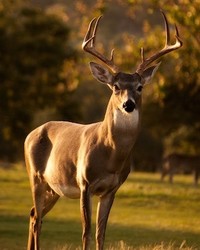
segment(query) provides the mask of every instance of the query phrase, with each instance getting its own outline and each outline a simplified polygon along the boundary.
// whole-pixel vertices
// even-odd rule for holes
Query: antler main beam
[[[136,71],[138,74],[142,74],[143,71],[153,62],[164,55],[173,51],[181,47],[182,46],[182,42],[179,36],[179,34],[177,26],[175,24],[175,36],[176,40],[175,44],[170,44],[170,35],[168,21],[166,16],[164,12],[161,10],[162,15],[163,15],[165,26],[166,36],[166,40],[164,48],[158,52],[148,58],[145,59],[144,54],[144,50],[145,49],[141,48],[141,57],[142,61],[138,67]]]
[[[119,71],[118,67],[114,64],[114,49],[112,49],[111,54],[111,58],[109,59],[107,58],[96,50],[95,47],[96,34],[99,22],[102,17],[102,16],[97,17],[99,18],[94,18],[90,23],[84,39],[82,45],[82,49],[87,52],[91,54],[99,59],[103,62],[115,73]]]

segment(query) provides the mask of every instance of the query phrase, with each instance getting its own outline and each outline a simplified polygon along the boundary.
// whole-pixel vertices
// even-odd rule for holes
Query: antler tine
[[[142,47],[141,53],[142,61],[138,67],[136,71],[138,74],[142,74],[142,73],[146,68],[149,65],[156,60],[164,55],[173,51],[181,47],[182,46],[182,42],[179,36],[179,34],[177,26],[175,24],[175,29],[176,35],[175,33],[176,40],[175,44],[170,44],[170,34],[168,22],[167,18],[164,12],[161,9],[161,12],[163,16],[165,25],[166,39],[164,48],[162,49],[158,52],[146,59],[144,57],[144,51]]]
[[[170,45],[170,36],[169,27],[168,23],[167,18],[164,12],[161,9],[161,12],[163,16],[165,22],[166,38],[166,43],[165,47],[171,47],[176,45],[176,46],[180,45],[180,47],[182,46],[182,42],[179,36],[179,32],[177,27],[175,23],[174,27],[175,25],[175,35],[176,41],[174,45]]]
[[[92,41],[91,46],[94,46],[96,39],[96,34],[99,22],[102,17],[102,15],[97,18],[96,19],[95,26],[94,24],[93,35],[92,33],[93,37]]]
[[[165,25],[166,37],[165,47],[167,47],[170,43],[170,34],[168,22],[167,18],[165,14],[162,10],[160,10],[164,20]]]
[[[95,47],[96,35],[99,22],[102,17],[103,16],[100,16],[97,18],[92,19],[90,23],[82,44],[82,49],[87,52],[91,54],[96,57],[103,62],[115,73],[118,71],[118,67],[114,64],[114,49],[112,49],[111,54],[111,58],[109,59],[107,58],[96,50]]]
[[[82,49],[85,50],[86,50],[86,46],[94,39],[94,31],[92,37],[91,34],[92,28],[94,23],[96,23],[97,18],[93,18],[89,24],[88,29],[85,35],[84,39],[82,43]]]
[[[144,49],[145,48],[141,47],[141,52],[140,50],[141,54],[141,60],[143,63],[145,59],[144,58]]]

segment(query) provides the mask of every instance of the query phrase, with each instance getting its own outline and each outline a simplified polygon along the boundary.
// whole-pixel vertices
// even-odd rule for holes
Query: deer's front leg
[[[111,193],[113,194],[108,194],[100,198],[98,205],[97,211],[96,226],[96,249],[99,250],[103,250],[103,248],[105,236],[106,227],[109,214],[111,208],[115,197],[115,194]]]
[[[86,184],[82,187],[81,191],[80,202],[80,208],[82,220],[82,227],[83,229],[82,236],[83,250],[87,250],[90,249],[91,231],[91,198],[88,186],[88,184]]]

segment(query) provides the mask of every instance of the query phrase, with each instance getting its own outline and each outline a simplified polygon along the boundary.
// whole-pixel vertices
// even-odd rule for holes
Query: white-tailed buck
[[[107,85],[111,88],[112,92],[103,121],[87,125],[78,124],[69,122],[57,121],[51,121],[37,128],[28,135],[25,142],[25,159],[29,175],[34,205],[30,213],[30,223],[29,230],[28,249],[39,250],[39,240],[42,218],[49,212],[60,197],[63,196],[80,199],[80,208],[82,219],[82,238],[83,250],[90,249],[91,227],[91,197],[96,194],[99,198],[96,221],[96,249],[101,250],[103,249],[106,226],[110,210],[114,200],[115,194],[118,189],[126,179],[130,171],[130,160],[134,145],[138,133],[140,122],[142,88],[153,76],[159,65],[147,67],[153,62],[162,56],[181,47],[182,44],[176,27],[176,40],[175,44],[170,45],[170,39],[168,23],[163,11],[162,13],[165,21],[166,37],[166,43],[163,49],[148,58],[145,58],[143,48],[141,51],[142,61],[134,73],[126,73],[120,72],[114,62],[112,49],[110,60],[95,49],[96,32],[101,17],[93,19],[90,23],[82,45],[83,50],[91,54],[102,61],[107,67],[91,62],[90,66],[93,76],[102,83]]]

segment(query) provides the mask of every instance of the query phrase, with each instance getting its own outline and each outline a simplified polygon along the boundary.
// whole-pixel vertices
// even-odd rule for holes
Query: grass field
[[[106,236],[106,249],[112,250],[117,249],[157,250],[192,249],[200,249],[200,187],[193,187],[191,176],[176,176],[174,185],[160,182],[158,174],[132,173],[126,182],[117,193],[116,198],[109,219]],[[28,232],[28,228],[29,212],[32,202],[28,178],[25,168],[21,166],[16,166],[7,170],[0,168],[0,250],[21,250],[26,249],[26,244]],[[79,208],[79,201],[62,198],[57,203],[50,213],[44,218],[41,239],[41,244],[42,250],[70,250],[81,249],[81,226]],[[94,196],[93,209],[93,238],[94,240],[95,213],[97,200]],[[95,249],[93,240],[92,249]]]

